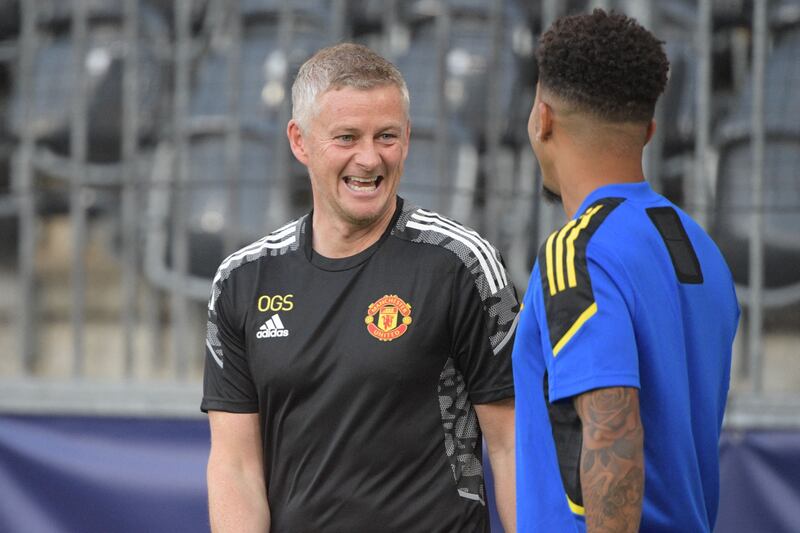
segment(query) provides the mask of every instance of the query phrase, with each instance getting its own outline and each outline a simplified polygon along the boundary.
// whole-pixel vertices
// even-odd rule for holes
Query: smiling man
[[[209,413],[212,443],[208,467],[209,504],[213,531],[481,532],[489,529],[482,465],[482,433],[485,437],[494,472],[498,508],[507,531],[514,531],[514,394],[510,355],[519,304],[498,252],[475,232],[437,213],[404,204],[397,191],[409,145],[409,96],[403,77],[393,65],[363,46],[343,43],[320,51],[301,67],[292,90],[293,117],[286,128],[293,154],[309,169],[314,210],[228,257],[217,271],[210,298],[203,410]]]

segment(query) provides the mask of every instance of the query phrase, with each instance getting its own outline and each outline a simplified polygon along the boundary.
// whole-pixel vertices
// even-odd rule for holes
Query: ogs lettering
[[[282,311],[287,312],[292,310],[294,306],[293,299],[294,294],[288,294],[284,295],[276,295],[272,296],[268,295],[263,295],[258,298],[258,310],[262,312],[275,312]]]

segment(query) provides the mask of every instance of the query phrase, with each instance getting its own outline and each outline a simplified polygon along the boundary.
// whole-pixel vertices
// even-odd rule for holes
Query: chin
[[[355,226],[368,226],[377,221],[387,210],[385,202],[380,202],[380,205],[376,204],[368,207],[364,206],[360,208],[342,209],[342,215],[347,221]]]
[[[554,204],[563,204],[563,201],[559,193],[556,192],[546,186],[542,186],[541,193],[543,198],[547,203]]]

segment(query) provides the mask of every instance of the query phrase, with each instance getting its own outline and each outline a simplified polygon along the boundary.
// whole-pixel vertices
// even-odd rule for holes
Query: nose
[[[365,138],[360,142],[353,161],[361,168],[367,171],[371,171],[377,168],[381,163],[381,158],[374,140],[370,138]]]

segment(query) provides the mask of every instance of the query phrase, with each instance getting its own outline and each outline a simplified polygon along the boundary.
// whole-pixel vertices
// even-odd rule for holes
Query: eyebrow
[[[330,129],[331,134],[339,135],[348,134],[352,134],[363,133],[361,129],[351,126],[335,126]],[[395,130],[398,131],[402,131],[404,125],[396,123],[392,123],[376,129],[378,133]]]

